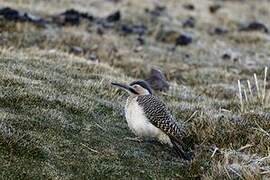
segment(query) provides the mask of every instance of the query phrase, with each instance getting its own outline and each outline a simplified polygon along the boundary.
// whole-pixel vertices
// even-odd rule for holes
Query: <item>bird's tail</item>
[[[184,151],[181,145],[182,143],[178,140],[175,138],[171,138],[171,141],[173,145],[173,147],[177,154],[182,158],[186,160],[191,160],[191,155]]]

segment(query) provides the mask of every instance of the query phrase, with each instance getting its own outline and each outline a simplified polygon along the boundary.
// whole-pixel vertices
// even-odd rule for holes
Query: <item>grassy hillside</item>
[[[270,28],[268,1],[262,0],[258,3],[251,0],[237,1],[181,1],[159,2],[167,8],[154,17],[155,4],[151,1],[101,1],[66,0],[56,1],[17,0],[5,1],[0,0],[1,5],[28,12],[48,18],[71,8],[102,18],[120,9],[121,19],[108,28],[96,22],[90,22],[83,20],[76,26],[68,25],[60,26],[52,23],[45,26],[39,26],[30,22],[15,22],[0,17],[0,179],[166,179],[270,179],[270,109],[269,74],[266,80],[266,91],[264,100],[262,96],[264,87],[264,68],[269,67],[270,49],[269,34],[262,31],[239,31],[240,24],[259,20]],[[109,86],[112,81],[126,82],[147,77],[152,66],[159,66],[170,83],[171,89],[166,92],[155,92],[168,106],[178,121],[184,122],[187,134],[183,142],[195,153],[192,161],[184,161],[178,158],[170,148],[158,144],[133,142],[127,139],[134,136],[128,128],[124,118],[123,107],[127,94]],[[142,37],[135,33],[126,34],[118,29],[124,25],[146,25],[146,31]],[[187,46],[175,46],[176,37],[182,33],[189,34],[194,40]],[[247,92],[248,102],[244,100],[242,108],[238,95],[238,79]],[[183,27],[183,22],[190,17],[195,18],[195,27]],[[228,32],[220,35],[212,32],[217,27],[225,27]],[[222,7],[214,14],[209,11],[209,6],[218,4]],[[260,91],[258,93],[253,76],[256,72]],[[250,80],[253,98],[248,90],[246,80]],[[194,10],[186,9],[188,4],[194,5]]]

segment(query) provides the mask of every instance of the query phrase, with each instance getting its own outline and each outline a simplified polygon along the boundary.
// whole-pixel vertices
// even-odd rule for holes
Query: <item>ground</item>
[[[122,18],[108,27],[96,22],[81,21],[78,25],[65,25],[49,24],[44,27],[31,22],[12,21],[0,17],[0,179],[183,179],[270,179],[270,92],[269,73],[265,80],[265,68],[270,66],[270,33],[263,30],[241,31],[242,26],[255,21],[263,23],[266,27],[270,27],[270,17],[269,1],[265,0],[254,1],[250,0],[221,1],[207,0],[178,1],[112,0],[91,1],[77,0],[44,1],[40,0],[14,0],[8,1],[0,0],[1,7],[9,7],[50,19],[54,16],[72,8],[81,12],[86,12],[101,19],[119,10]],[[127,94],[110,86],[111,81],[126,82],[147,77],[152,67],[159,67],[170,84],[170,90],[166,92],[155,92],[167,105],[179,123],[184,125],[186,134],[183,140],[186,146],[193,155],[192,161],[183,161],[168,147],[154,143],[129,141],[128,137],[135,137],[128,128],[124,117],[123,108]],[[146,30],[140,38],[138,33],[124,33],[119,29],[123,24],[143,26]],[[192,37],[192,42],[187,45],[174,45],[180,33]],[[194,19],[193,26],[183,27],[183,23],[190,17]],[[209,7],[215,5],[221,6],[214,12],[210,12]],[[242,102],[239,97],[238,79],[241,87]],[[227,32],[220,33],[214,30],[218,27]],[[246,80],[251,82],[250,93]],[[254,72],[257,77],[258,88],[254,79]],[[165,6],[165,10],[156,6]]]

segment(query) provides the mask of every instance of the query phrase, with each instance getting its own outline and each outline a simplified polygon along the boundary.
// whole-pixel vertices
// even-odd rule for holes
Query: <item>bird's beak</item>
[[[134,94],[138,94],[136,90],[131,86],[121,83],[117,83],[114,82],[110,83],[114,86],[115,86],[128,91],[129,92],[133,93]]]

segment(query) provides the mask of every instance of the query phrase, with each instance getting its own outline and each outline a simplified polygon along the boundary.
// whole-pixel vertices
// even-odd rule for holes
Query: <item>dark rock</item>
[[[95,17],[94,16],[87,13],[80,13],[81,18],[82,18],[86,19],[90,21],[94,21],[95,19]]]
[[[108,16],[107,15],[106,21],[112,23],[112,22],[116,22],[120,20],[121,19],[121,15],[120,11],[117,11],[113,13]]]
[[[97,61],[99,59],[95,53],[91,53],[89,56],[89,60],[93,61]]]
[[[165,6],[156,5],[154,9],[153,10],[145,9],[145,12],[151,14],[153,16],[160,16],[165,12],[166,8]]]
[[[95,18],[95,23],[99,26],[104,29],[110,29],[116,27],[116,24],[115,23],[121,20],[121,12],[119,11],[117,11],[113,13],[104,18]]]
[[[20,20],[24,20],[23,16],[21,16],[19,12],[16,10],[12,9],[8,7],[4,7],[6,8],[1,8],[0,11],[0,16],[3,16],[5,19],[10,20],[16,21]]]
[[[144,35],[147,29],[145,25],[133,25],[133,33],[141,35]]]
[[[228,30],[224,28],[220,27],[216,27],[214,30],[215,34],[220,35],[228,33]]]
[[[133,33],[133,27],[130,25],[123,24],[120,28],[120,32],[121,31],[124,33],[129,34]]]
[[[269,31],[266,25],[260,22],[255,21],[253,22],[252,22],[246,25],[241,25],[241,26],[239,30],[242,31],[261,31],[266,33],[270,32]]]
[[[231,61],[235,62],[239,61],[239,59],[241,55],[239,52],[233,49],[228,49],[222,54],[221,58],[224,60],[233,60]]]
[[[137,39],[140,45],[141,45],[145,44],[145,40],[144,40],[143,36],[139,36]]]
[[[225,53],[222,55],[222,59],[225,60],[230,60],[231,59],[231,55],[227,53]]]
[[[166,80],[164,74],[157,68],[152,68],[150,73],[149,78],[146,79],[146,80],[150,85],[152,88],[152,89],[160,91],[168,91],[169,89],[169,84]]]
[[[99,26],[99,28],[104,30],[106,29],[110,29],[115,27],[116,26],[115,22],[120,21],[121,17],[121,15],[120,11],[117,11],[113,13],[104,18],[96,18],[95,21],[96,19],[95,23]]]
[[[190,17],[186,19],[183,23],[183,27],[186,28],[186,27],[193,28],[195,27],[195,18],[194,17]]]
[[[72,46],[71,48],[70,46],[70,52],[69,50],[70,53],[78,55],[83,53],[83,49],[80,47],[76,46]]]
[[[221,5],[217,4],[216,4],[209,6],[209,12],[214,14],[215,13],[221,8]]]
[[[27,22],[31,22],[35,24],[39,24],[42,25],[47,23],[48,22],[44,19],[38,16],[32,15],[34,14],[20,12],[14,9],[8,8],[10,7],[0,8],[0,16],[3,16],[6,20],[13,21]]]
[[[190,44],[191,42],[192,44],[192,37],[188,35],[184,34],[182,34],[178,36],[175,43],[177,45],[185,46]]]
[[[78,25],[80,22],[80,13],[78,11],[71,9],[72,10],[68,10],[61,14],[60,14],[59,18],[60,16],[60,20],[62,20],[62,22],[60,21],[61,24],[66,25],[64,24]]]
[[[123,32],[125,34],[139,34],[140,36],[144,35],[147,29],[146,26],[142,25],[133,25],[123,24],[122,26],[121,24],[120,31]]]
[[[66,10],[66,11],[54,17],[53,20],[57,23],[63,25],[79,25],[80,22],[82,18],[86,19],[93,22],[94,18],[93,16],[86,13],[82,13],[76,10],[72,9],[69,10]]]
[[[186,58],[190,58],[190,54],[186,53],[184,53],[184,57]]]
[[[223,27],[218,27],[214,28],[213,30],[211,30],[210,34],[217,35],[223,35],[228,33],[229,32],[228,29],[227,29]]]
[[[195,10],[195,6],[192,4],[184,4],[183,7],[188,10]]]

